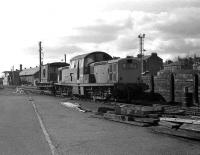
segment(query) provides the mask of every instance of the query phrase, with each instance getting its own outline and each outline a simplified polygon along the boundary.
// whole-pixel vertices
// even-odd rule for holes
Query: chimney
[[[22,64],[20,64],[20,71],[22,71]]]
[[[150,54],[153,56],[157,56],[157,53],[154,52]]]

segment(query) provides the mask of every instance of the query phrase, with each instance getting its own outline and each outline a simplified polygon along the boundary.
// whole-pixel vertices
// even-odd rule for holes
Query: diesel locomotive
[[[129,101],[135,97],[145,89],[146,85],[142,83],[141,76],[141,63],[137,58],[131,57],[113,59],[109,54],[99,51],[95,51],[97,52],[93,52],[81,55],[75,57],[70,60],[70,65],[58,68],[58,72],[57,82],[54,83],[51,89],[57,94],[69,96],[75,96],[82,97],[91,98],[95,100],[97,99],[110,100],[118,100],[125,99]]]

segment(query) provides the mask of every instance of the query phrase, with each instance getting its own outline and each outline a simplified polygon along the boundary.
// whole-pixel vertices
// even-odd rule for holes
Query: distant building
[[[148,72],[149,74],[156,75],[158,71],[161,71],[159,70],[163,69],[163,59],[158,56],[157,53],[151,53],[151,55],[147,55],[143,56],[143,72]],[[137,57],[140,59],[141,57],[140,53]]]
[[[193,69],[196,70],[200,70],[200,57],[196,57],[195,55],[194,60]]]
[[[0,88],[3,88],[3,78],[0,78]]]
[[[6,71],[2,72],[4,73],[3,85],[7,86],[12,85],[20,85],[20,81],[21,83],[19,76],[19,72],[21,71],[17,70],[15,71]]]
[[[194,64],[193,65],[193,70],[200,70],[200,63],[196,63]]]
[[[21,80],[22,85],[23,84],[30,85],[35,85],[37,81],[38,83],[39,81],[39,67],[34,67],[36,68],[31,68],[22,70],[19,75]]]
[[[168,70],[172,72],[179,70],[189,70],[193,69],[194,60],[191,58],[182,58],[184,59],[179,58],[178,61],[167,64],[164,64],[164,70]]]

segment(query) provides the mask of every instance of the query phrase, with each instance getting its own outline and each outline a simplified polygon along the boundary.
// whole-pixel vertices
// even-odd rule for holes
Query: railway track
[[[17,87],[17,89],[21,89],[25,92],[31,93],[42,94],[49,95],[53,95],[51,91],[47,90],[41,90],[39,89],[35,86],[21,86]]]

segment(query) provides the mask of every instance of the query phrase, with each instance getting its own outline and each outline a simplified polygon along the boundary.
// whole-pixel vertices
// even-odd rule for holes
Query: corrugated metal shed
[[[24,70],[19,73],[20,76],[28,76],[36,74],[38,71],[39,73],[39,67],[34,67],[36,68],[32,68],[26,69]]]

